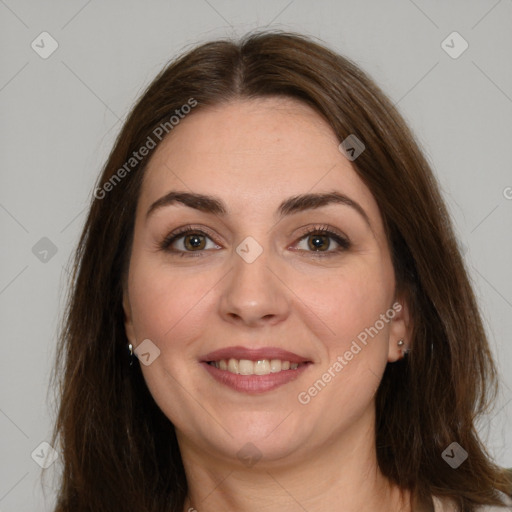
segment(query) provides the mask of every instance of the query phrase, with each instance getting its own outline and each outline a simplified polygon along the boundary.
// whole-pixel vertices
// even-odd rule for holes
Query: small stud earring
[[[132,366],[133,364],[133,358],[134,360],[133,351],[133,347],[131,343],[128,344],[129,355],[130,363],[129,361],[129,366]]]
[[[398,345],[401,349],[404,356],[408,355],[409,351],[409,348],[406,346],[404,346],[405,344],[403,339],[400,339],[397,343]]]

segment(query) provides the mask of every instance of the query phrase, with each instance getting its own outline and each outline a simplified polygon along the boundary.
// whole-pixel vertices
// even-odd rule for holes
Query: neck
[[[338,433],[321,446],[309,451],[304,459],[286,462],[282,460],[266,461],[262,459],[251,467],[245,467],[238,462],[209,455],[181,438],[180,445],[189,491],[184,512],[214,512],[221,510],[228,512],[268,512],[278,510],[284,512],[302,510],[317,512],[334,509],[340,512],[392,511],[410,512],[410,494],[390,483],[379,470],[376,457],[374,423],[366,419],[341,437]],[[360,428],[371,424],[373,428]]]

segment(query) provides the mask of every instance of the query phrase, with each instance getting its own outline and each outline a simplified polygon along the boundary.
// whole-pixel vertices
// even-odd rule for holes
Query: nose
[[[288,317],[290,306],[289,296],[286,289],[281,280],[276,277],[280,273],[272,266],[269,255],[264,251],[256,260],[249,263],[236,253],[233,254],[233,267],[226,277],[219,303],[220,314],[223,319],[229,322],[253,327],[278,324]]]

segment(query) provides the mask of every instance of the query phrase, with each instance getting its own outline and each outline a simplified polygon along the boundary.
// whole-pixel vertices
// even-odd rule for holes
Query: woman
[[[123,127],[98,184],[77,252],[73,287],[59,351],[62,397],[54,435],[62,444],[64,467],[57,511],[242,511],[265,510],[407,511],[434,510],[485,511],[510,509],[511,479],[490,460],[473,426],[495,392],[495,370],[472,290],[436,181],[404,121],[376,85],[354,64],[300,34],[268,33],[254,34],[239,43],[218,40],[193,49],[165,68],[142,96]]]

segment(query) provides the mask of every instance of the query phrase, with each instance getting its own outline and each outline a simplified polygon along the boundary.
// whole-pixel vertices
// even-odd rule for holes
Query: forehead
[[[296,100],[285,98],[267,98],[255,100],[239,100],[194,112],[181,121],[156,149],[146,170],[140,200],[140,209],[147,209],[152,202],[171,190],[202,193],[222,197],[233,213],[247,212],[247,205],[251,205],[251,209],[271,209],[286,197],[307,193],[340,191],[361,203],[370,217],[378,220],[380,216],[377,205],[372,195],[354,170],[351,164],[338,149],[339,142],[334,132],[324,119],[310,107]]]

